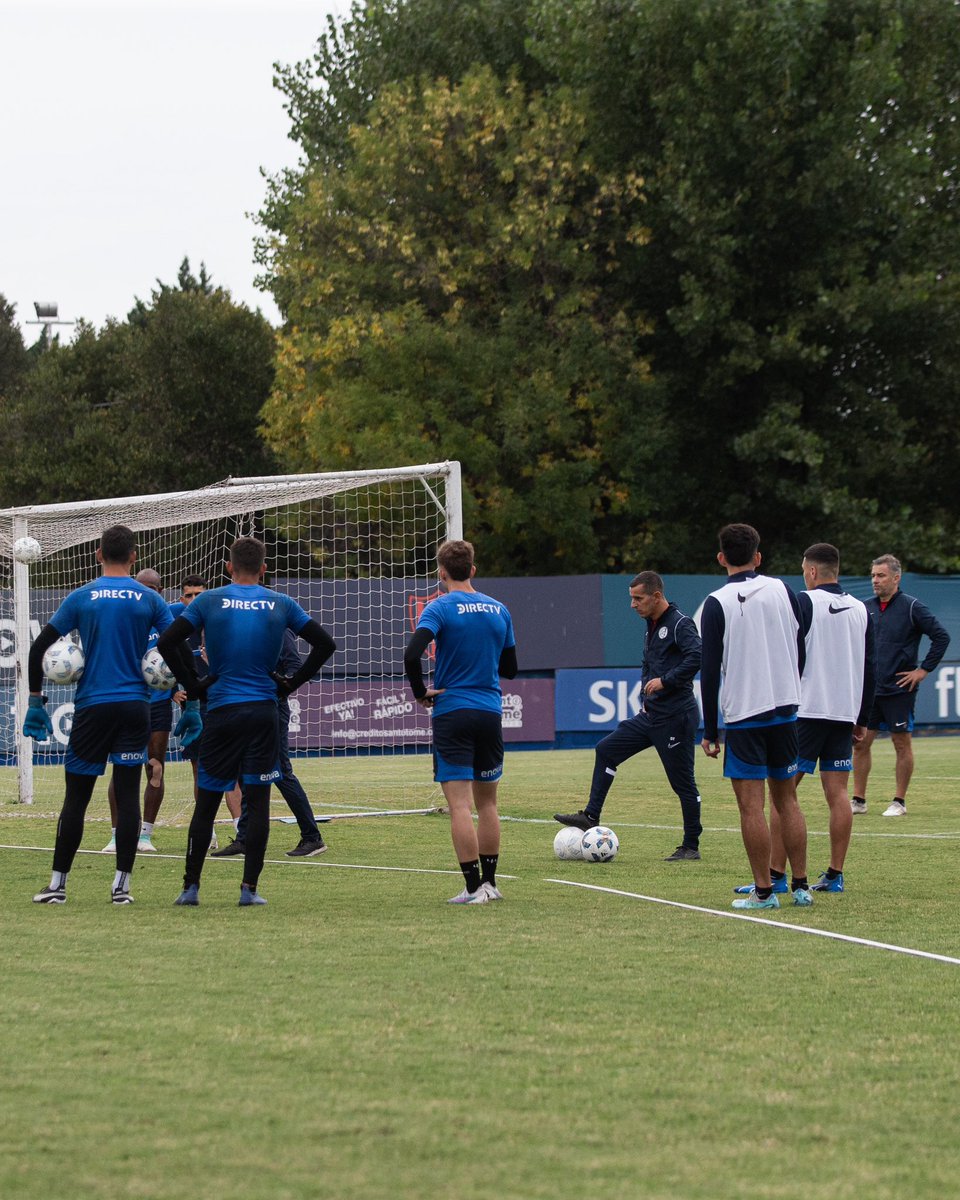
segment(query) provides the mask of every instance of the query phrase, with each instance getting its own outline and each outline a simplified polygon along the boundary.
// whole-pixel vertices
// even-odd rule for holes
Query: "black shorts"
[[[724,776],[733,779],[765,779],[786,780],[798,772],[798,743],[797,720],[785,723],[751,728],[727,727],[724,737]]]
[[[904,691],[889,695],[876,696],[867,721],[867,727],[871,730],[888,731],[892,733],[910,733],[914,727],[914,712],[918,690]]]
[[[76,710],[66,752],[65,766],[67,771],[75,774],[103,776],[108,761],[115,765],[138,766],[147,762],[147,746],[150,730],[149,706],[146,701],[129,700],[89,706]]]
[[[149,704],[150,716],[150,734],[158,732],[170,732],[172,728],[172,712],[173,706],[168,693],[166,701],[154,701]]]
[[[209,710],[206,715],[199,756],[198,781],[199,787],[222,792],[231,791],[237,782],[248,785],[277,783],[281,777],[279,762],[280,743],[277,704],[271,700],[228,705]]]
[[[463,781],[496,782],[502,777],[504,755],[501,714],[489,710],[457,709],[433,717],[434,778],[438,782]]]
[[[800,717],[798,721],[799,769],[806,774],[815,773],[818,761],[822,772],[848,772],[852,769],[853,723]]]

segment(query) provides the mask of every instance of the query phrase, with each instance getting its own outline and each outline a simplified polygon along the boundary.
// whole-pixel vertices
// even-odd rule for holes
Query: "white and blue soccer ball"
[[[619,840],[617,834],[610,828],[603,826],[596,826],[581,834],[581,855],[584,860],[596,862],[604,862],[612,860],[619,851]]]
[[[60,639],[48,648],[44,654],[42,662],[42,670],[46,679],[55,684],[67,685],[76,683],[83,674],[85,663],[83,652],[79,645],[67,637]]]
[[[41,546],[38,540],[31,536],[24,536],[15,540],[13,547],[13,557],[20,562],[30,564],[38,562],[41,556]]]
[[[172,691],[176,683],[176,678],[157,649],[153,647],[147,651],[142,660],[141,667],[143,677],[149,688],[155,691]]]
[[[572,827],[564,827],[557,834],[554,840],[554,851],[557,858],[564,861],[582,860],[583,856],[581,845],[582,837],[582,830]]]

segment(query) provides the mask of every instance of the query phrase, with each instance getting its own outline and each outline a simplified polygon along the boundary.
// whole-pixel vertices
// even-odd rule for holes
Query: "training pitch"
[[[594,756],[586,750],[509,754],[502,791],[501,903],[465,908],[444,903],[462,887],[443,814],[338,819],[321,826],[330,851],[309,861],[284,858],[299,836],[295,826],[274,821],[261,888],[265,909],[237,908],[242,859],[207,860],[199,909],[175,909],[187,829],[161,825],[153,836],[160,854],[137,858],[131,907],[111,907],[112,860],[96,852],[78,855],[63,907],[32,905],[30,897],[48,881],[62,775],[45,771],[36,806],[0,805],[0,900],[3,916],[2,1097],[0,1101],[0,1196],[18,1200],[57,1195],[74,1200],[180,1200],[223,1196],[235,1200],[444,1200],[608,1197],[674,1200],[780,1200],[793,1194],[883,1200],[954,1196],[960,1171],[955,1115],[960,1097],[957,1013],[960,996],[960,913],[955,865],[960,837],[960,740],[918,738],[907,818],[882,818],[893,789],[890,743],[877,742],[868,813],[855,818],[844,895],[817,895],[813,908],[733,917],[732,888],[749,880],[732,793],[717,764],[697,754],[704,829],[701,863],[663,863],[679,841],[679,808],[651,751],[622,766],[603,816],[621,839],[612,864],[561,862],[553,857],[554,813],[583,806]],[[827,811],[817,778],[801,783],[812,880],[827,866]],[[296,764],[319,815],[343,811],[335,763],[313,759]],[[109,838],[104,784],[99,784],[82,850],[97,852]],[[188,813],[189,767],[170,767],[166,812]],[[429,758],[386,762],[383,770],[428,776]]]

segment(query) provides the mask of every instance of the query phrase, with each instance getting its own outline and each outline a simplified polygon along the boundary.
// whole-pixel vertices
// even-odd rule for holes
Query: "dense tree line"
[[[164,492],[203,486],[230,475],[260,473],[275,466],[258,433],[259,413],[273,382],[274,331],[261,315],[233,302],[227,293],[213,285],[203,268],[197,278],[184,260],[175,286],[159,283],[148,302],[138,300],[125,321],[108,321],[101,331],[81,322],[71,343],[25,348],[12,306],[0,301],[0,436],[5,450],[0,466],[0,507]]]
[[[734,518],[760,527],[768,566],[791,572],[810,541],[835,540],[850,572],[890,549],[917,570],[960,570],[960,517],[950,481],[960,435],[958,164],[960,160],[960,6],[948,0],[369,0],[326,28],[309,59],[277,70],[302,164],[269,182],[257,259],[285,318],[281,335],[184,262],[177,280],[99,331],[81,324],[70,344],[25,348],[12,307],[0,296],[0,505],[181,489],[258,471],[356,468],[454,457],[464,464],[466,525],[491,573],[633,570],[701,571],[713,558],[716,527]]]
[[[874,553],[892,548],[916,569],[957,569],[959,518],[949,481],[960,428],[957,314],[960,8],[942,0],[378,0],[330,26],[312,59],[279,72],[304,165],[275,180],[262,214],[264,275],[287,319],[263,427],[278,459],[299,470],[458,456],[466,469],[467,524],[491,570],[552,572],[654,566],[701,571],[711,557],[719,523],[750,519],[763,531],[768,564],[789,571],[811,540],[836,540],[850,570],[863,569]]]

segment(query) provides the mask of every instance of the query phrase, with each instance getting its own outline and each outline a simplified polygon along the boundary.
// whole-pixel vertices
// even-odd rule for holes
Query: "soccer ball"
[[[602,826],[596,826],[583,833],[581,840],[581,848],[582,858],[588,861],[601,862],[612,860],[617,854],[619,847],[619,838],[612,829]]]
[[[84,655],[79,645],[68,638],[61,638],[45,651],[42,662],[43,675],[52,683],[64,685],[76,683],[83,674],[85,663]]]
[[[15,541],[13,547],[13,555],[16,560],[27,564],[37,562],[41,556],[41,547],[37,539],[30,536],[24,536]]]
[[[141,667],[143,677],[148,686],[154,691],[171,691],[175,685],[177,679],[155,647],[147,651],[142,660]]]
[[[582,835],[581,830],[571,827],[564,827],[557,834],[554,840],[554,851],[557,858],[561,860],[582,860],[583,856],[581,847]]]

